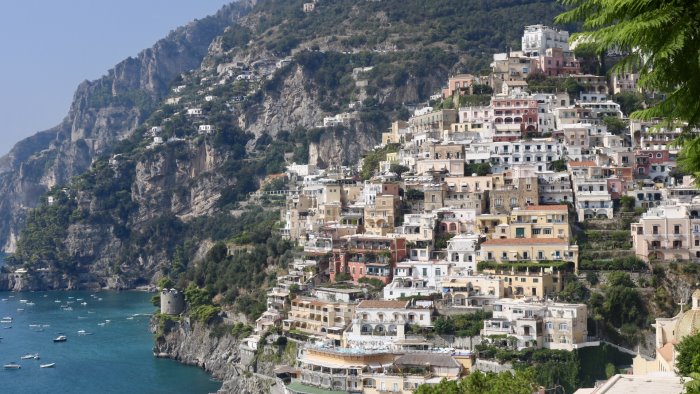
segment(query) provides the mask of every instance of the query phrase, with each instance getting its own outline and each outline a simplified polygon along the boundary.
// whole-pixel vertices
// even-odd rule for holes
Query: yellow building
[[[519,269],[509,268],[495,269],[491,268],[483,270],[484,273],[497,278],[502,281],[503,291],[504,297],[510,298],[533,297],[538,297],[542,298],[555,293],[560,292],[563,288],[563,276],[561,270],[554,269],[544,266],[537,269]]]
[[[562,262],[569,262],[573,263],[575,271],[578,272],[578,259],[579,251],[577,245],[570,245],[568,240],[557,238],[516,238],[514,239],[491,239],[487,240],[481,244],[481,249],[477,254],[477,262],[487,262],[487,261],[499,263],[526,262],[541,262],[545,266],[547,261]]]
[[[568,241],[570,236],[570,230],[568,220],[568,207],[565,205],[532,205],[522,208],[516,208],[511,211],[508,232],[508,238],[559,238]]]
[[[350,323],[355,311],[355,304],[351,303],[322,301],[314,298],[302,297],[297,297],[291,301],[291,308],[288,314],[288,318],[283,321],[283,330],[288,331],[295,329],[310,334],[333,339],[339,343],[342,338],[342,334],[346,325]]]

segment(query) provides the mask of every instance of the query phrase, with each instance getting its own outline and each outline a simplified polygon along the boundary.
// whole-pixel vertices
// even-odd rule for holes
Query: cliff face
[[[177,29],[148,49],[143,51],[134,58],[129,58],[118,64],[103,77],[95,81],[85,81],[78,86],[69,113],[61,124],[51,129],[39,133],[20,142],[5,156],[0,159],[0,249],[13,253],[28,209],[37,205],[40,196],[53,186],[67,182],[70,178],[87,170],[94,158],[113,148],[115,142],[126,138],[141,124],[157,104],[167,93],[171,81],[181,73],[198,67],[205,55],[212,40],[223,32],[224,28],[249,10],[252,3],[245,1],[224,7],[216,15],[199,20]]]
[[[154,356],[174,359],[182,363],[199,367],[204,369],[213,376],[223,382],[220,393],[260,394],[262,393],[283,394],[284,390],[282,382],[274,378],[256,373],[247,372],[240,353],[240,341],[228,334],[216,335],[212,332],[211,327],[200,323],[190,324],[186,318],[181,322],[169,322],[164,326],[165,334],[157,340],[153,350]],[[158,331],[158,324],[153,320],[151,326],[152,333]],[[269,365],[267,369],[272,370],[275,366]]]

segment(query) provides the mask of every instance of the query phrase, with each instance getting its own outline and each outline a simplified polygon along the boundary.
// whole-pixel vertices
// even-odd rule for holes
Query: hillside
[[[59,148],[40,154],[31,152],[55,140],[42,133],[17,146],[13,155],[14,165],[34,172],[4,182],[29,184],[28,179],[45,181],[32,190],[22,189],[23,206],[39,205],[28,216],[11,263],[29,268],[31,279],[22,282],[4,281],[0,287],[26,289],[98,286],[130,287],[151,282],[163,274],[187,272],[192,278],[216,274],[233,282],[218,289],[231,301],[239,301],[245,290],[265,283],[273,273],[266,268],[289,260],[291,246],[273,236],[273,225],[279,216],[273,207],[242,209],[248,193],[257,190],[263,177],[282,171],[285,164],[310,162],[323,166],[355,163],[378,139],[391,120],[408,117],[408,109],[436,92],[450,73],[479,71],[488,65],[492,53],[517,45],[523,25],[550,22],[560,9],[552,1],[493,1],[465,2],[454,5],[419,1],[355,1],[319,2],[313,12],[302,13],[302,1],[260,1],[209,43],[202,37],[196,50],[207,50],[202,60],[185,73],[153,71],[152,79],[169,88],[153,88],[153,97],[142,104],[143,76],[133,72],[123,83],[134,88],[117,100],[124,106],[117,109],[107,87],[118,79],[118,68],[100,81],[85,84],[92,94],[76,94],[75,109],[93,108],[88,113],[111,114],[121,123],[97,117],[88,126],[105,125],[97,146],[88,133],[71,132],[70,147],[86,149],[86,158],[97,156],[56,177],[50,170],[67,157]],[[254,251],[248,257],[230,256],[221,247],[206,251],[218,241],[229,241]],[[325,117],[354,110],[354,120],[342,126],[318,127]],[[7,214],[19,196],[16,192],[0,201],[0,208]],[[23,215],[13,216],[14,228],[21,226]],[[38,196],[50,186],[50,191],[40,200]],[[8,228],[0,236],[11,239]],[[132,58],[123,65],[140,63]],[[204,265],[191,264],[200,258]]]

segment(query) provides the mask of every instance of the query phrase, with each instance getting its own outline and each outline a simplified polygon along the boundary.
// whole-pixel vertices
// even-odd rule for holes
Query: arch
[[[451,223],[449,226],[450,231],[456,231],[457,229],[456,225],[455,223]]]
[[[456,294],[453,299],[453,304],[456,306],[465,306],[465,302],[466,298],[463,294]]]
[[[367,334],[372,332],[372,326],[368,324],[363,324],[361,327],[361,333],[363,334]]]
[[[396,335],[397,331],[397,326],[393,324],[391,325],[389,325],[387,329],[387,333],[390,335]]]
[[[513,122],[513,118],[509,117],[507,117],[504,119],[504,123],[507,124],[512,124]]]

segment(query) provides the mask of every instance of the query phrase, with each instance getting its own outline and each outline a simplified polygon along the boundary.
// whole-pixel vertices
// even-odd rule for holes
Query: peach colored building
[[[642,215],[639,222],[631,224],[631,230],[634,250],[636,256],[646,261],[653,260],[665,261],[680,260],[700,260],[700,204],[679,204],[674,201],[669,201],[660,206],[649,208],[647,212]]]

